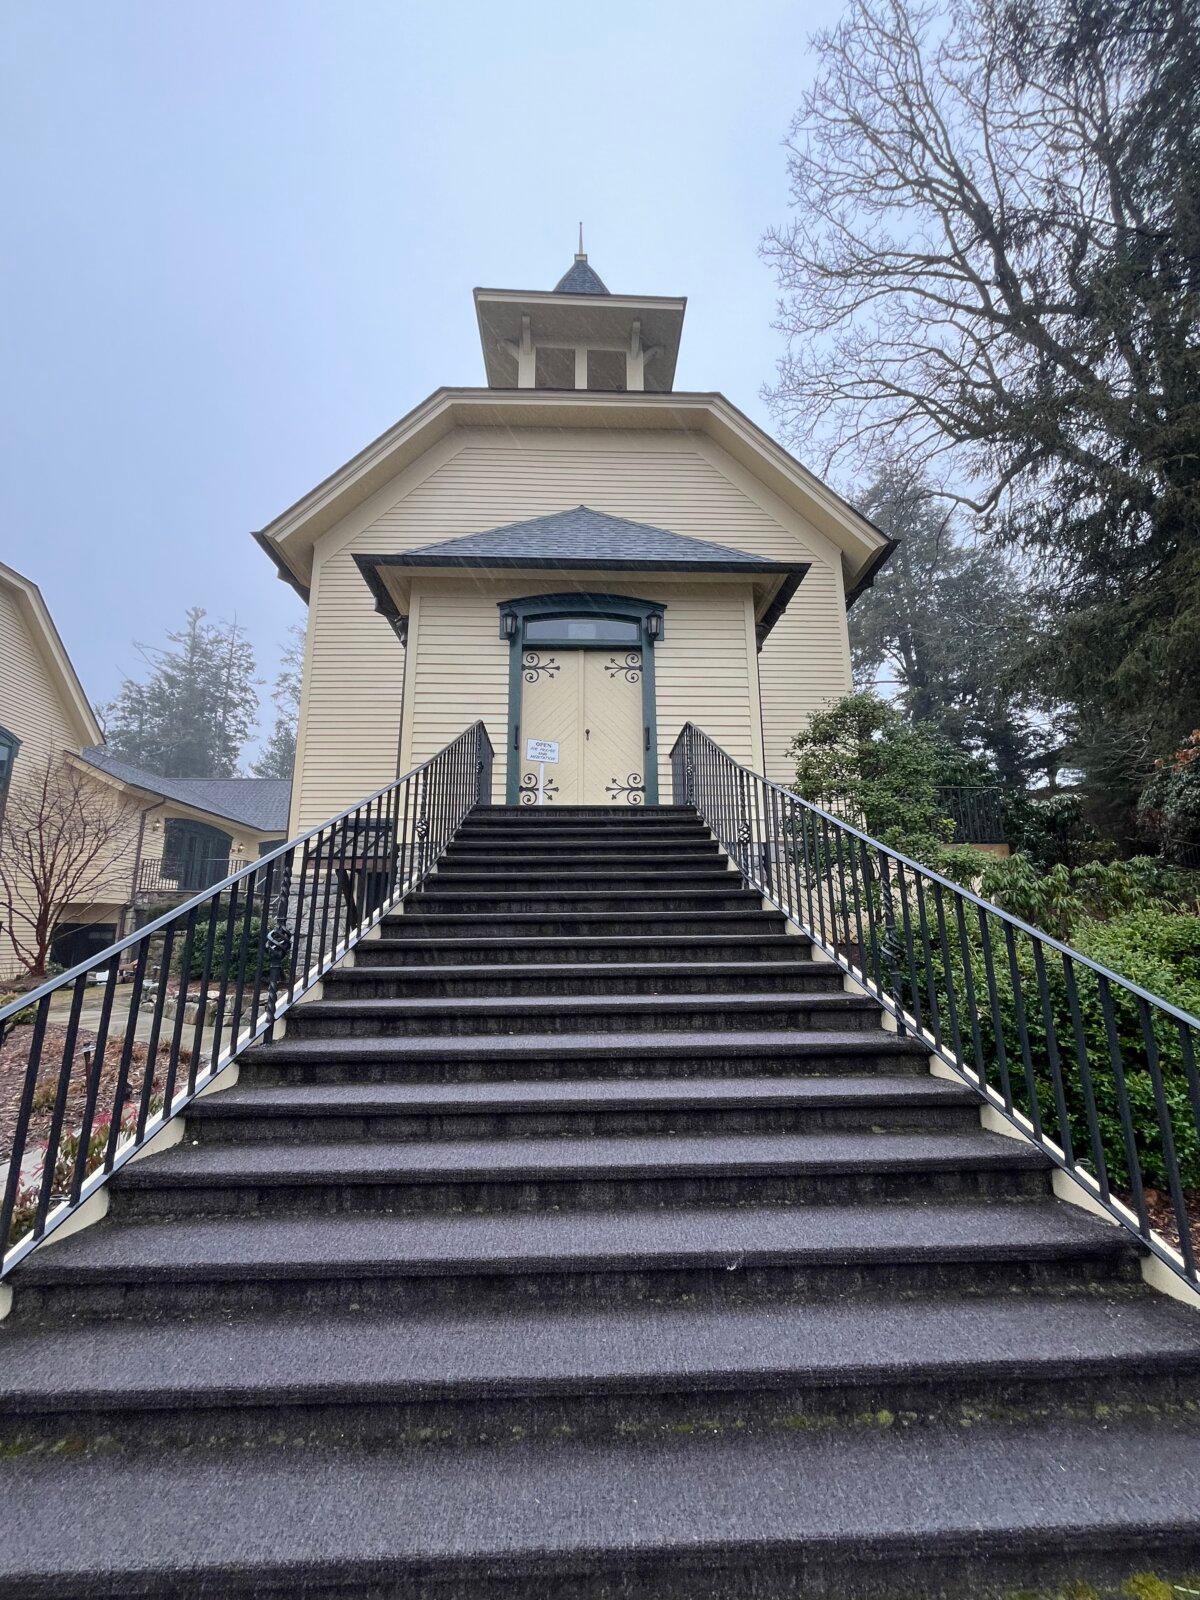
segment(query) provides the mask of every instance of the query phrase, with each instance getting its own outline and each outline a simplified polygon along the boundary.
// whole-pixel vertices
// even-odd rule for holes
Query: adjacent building
[[[176,904],[224,876],[286,834],[290,784],[286,779],[169,779],[114,759],[106,750],[102,732],[37,585],[0,562],[0,819],[7,804],[28,809],[23,797],[43,787],[46,772],[65,768],[87,798],[83,820],[75,824],[76,837],[89,826],[86,815],[105,819],[104,849],[80,877],[88,885],[87,899],[62,905],[54,930],[54,961],[67,967],[115,941],[156,908]],[[21,972],[4,896],[0,894],[0,982]]]

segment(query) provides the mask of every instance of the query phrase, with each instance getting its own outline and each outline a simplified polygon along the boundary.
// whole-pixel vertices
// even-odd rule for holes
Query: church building
[[[581,250],[552,291],[481,288],[473,293],[487,386],[439,389],[255,536],[310,608],[290,831],[307,830],[436,752],[476,718],[484,719],[495,750],[494,803],[652,805],[671,802],[670,747],[689,718],[738,760],[782,782],[792,777],[787,745],[812,712],[851,686],[846,610],[889,554],[888,539],[716,391],[682,392],[673,387],[686,299],[611,293]]]

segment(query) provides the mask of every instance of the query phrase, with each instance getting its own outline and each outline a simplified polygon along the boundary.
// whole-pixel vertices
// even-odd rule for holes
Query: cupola
[[[581,226],[578,249],[570,266],[550,292],[476,288],[474,296],[488,384],[493,389],[579,390],[597,392],[669,392],[673,385],[678,348],[687,298],[613,295],[590,263],[583,247]]]

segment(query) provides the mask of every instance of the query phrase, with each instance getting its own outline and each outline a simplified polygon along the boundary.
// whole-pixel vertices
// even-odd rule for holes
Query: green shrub
[[[1033,1098],[1048,1138],[1063,1143],[1051,1055],[1059,1060],[1069,1135],[1075,1157],[1096,1170],[1097,1148],[1113,1187],[1129,1188],[1130,1175],[1116,1071],[1113,1066],[1100,983],[1087,965],[1072,963],[1078,1024],[1096,1110],[1095,1130],[1090,1123],[1077,1053],[1076,1015],[1066,971],[1056,952],[1047,949],[1040,982],[1031,939],[1014,935],[1011,958],[1001,927],[989,919],[995,1002],[989,989],[983,943],[977,922],[969,922],[970,986],[954,941],[948,973],[940,952],[934,964],[934,986],[944,1033],[948,1033],[951,986],[959,1014],[964,1057],[973,1064],[973,1037],[966,1000],[973,985],[981,1058],[993,1088],[1002,1088],[1002,1059],[1017,1108],[1031,1115]],[[1151,1047],[1156,1052],[1184,1187],[1200,1186],[1200,1135],[1190,1101],[1180,1031],[1152,1007],[1149,1040],[1137,999],[1117,983],[1108,986],[1115,1034],[1138,1160],[1146,1185],[1164,1189],[1167,1169],[1150,1066]],[[1075,927],[1073,945],[1080,953],[1186,1011],[1200,1015],[1200,918],[1145,906],[1107,922],[1083,919]],[[922,970],[922,1003],[927,1018],[931,1008]],[[1023,1007],[1028,1062],[1022,1045],[1019,1006]],[[1019,984],[1012,982],[1014,961]]]
[[[233,938],[229,938],[228,917],[218,917],[214,939],[210,978],[218,980],[223,976],[236,980],[244,945],[246,952],[246,972],[252,976],[257,966],[259,946],[263,935],[261,919],[254,915],[246,925],[241,912],[234,918]],[[176,975],[196,981],[203,976],[209,933],[210,913],[199,913],[195,921],[187,973],[183,974],[184,937],[181,925],[176,934],[176,944],[172,959],[172,969]]]

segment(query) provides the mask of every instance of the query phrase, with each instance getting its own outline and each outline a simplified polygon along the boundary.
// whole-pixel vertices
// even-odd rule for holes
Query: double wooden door
[[[592,650],[550,648],[523,652],[522,667],[520,803],[598,804],[639,805],[645,802],[645,769],[642,661],[641,650]],[[530,758],[530,741],[557,746],[558,761],[543,763]]]

